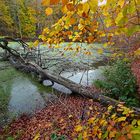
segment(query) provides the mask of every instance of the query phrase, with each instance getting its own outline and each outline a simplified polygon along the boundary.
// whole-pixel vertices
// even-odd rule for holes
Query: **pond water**
[[[11,90],[10,100],[8,106],[8,110],[10,113],[10,114],[14,112],[15,114],[24,113],[34,113],[36,110],[41,109],[45,107],[45,102],[38,89],[36,85],[34,85],[27,77],[23,77],[21,76],[14,79],[13,80]]]
[[[78,73],[77,71],[73,72],[74,71],[65,72],[61,73],[61,76],[67,78],[72,81],[79,84],[86,86],[91,86],[95,80],[105,80],[105,77],[103,75],[103,71],[105,68],[105,66],[101,66],[97,68],[98,69],[93,70],[79,71]]]
[[[10,121],[13,117],[17,117],[21,115],[22,114],[30,114],[30,115],[43,108],[47,105],[47,101],[53,97],[54,98],[57,96],[51,91],[53,91],[52,88],[43,86],[37,82],[27,75],[21,73],[17,71],[11,67],[9,67],[4,70],[0,70],[0,126]]]

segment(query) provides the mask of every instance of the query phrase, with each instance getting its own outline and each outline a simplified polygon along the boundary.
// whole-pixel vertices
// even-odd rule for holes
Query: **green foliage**
[[[5,140],[16,140],[12,137],[9,137]]]
[[[64,135],[58,136],[57,134],[53,133],[51,135],[51,140],[66,140],[66,137]]]
[[[127,105],[132,106],[138,106],[139,103],[137,98],[136,97],[136,80],[130,69],[129,64],[121,60],[117,60],[116,62],[112,64],[113,65],[109,67],[104,70],[104,73],[103,73],[106,78],[106,80],[105,81],[97,80],[94,83],[95,86],[104,90],[107,96],[109,96],[118,100],[126,102]]]

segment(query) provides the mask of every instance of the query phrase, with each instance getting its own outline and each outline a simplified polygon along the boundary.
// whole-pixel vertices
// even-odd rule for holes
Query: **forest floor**
[[[49,104],[46,108],[37,112],[33,117],[29,118],[28,116],[24,115],[20,117],[20,118],[12,122],[9,127],[7,127],[3,130],[0,131],[1,136],[0,138],[4,140],[6,140],[6,138],[11,136],[19,140],[35,140],[39,138],[41,139],[39,140],[49,140],[51,135],[52,134],[65,135],[68,140],[72,140],[72,135],[74,131],[74,129],[77,124],[79,120],[82,121],[82,124],[86,123],[89,118],[96,112],[100,112],[101,115],[107,109],[100,104],[101,103],[95,102],[91,99],[84,98],[79,96],[72,95],[66,97],[64,96],[60,97],[58,101],[53,104]]]
[[[96,102],[91,99],[84,98],[80,96],[77,96],[74,95],[70,96],[64,96],[60,97],[58,101],[54,102],[53,104],[49,104],[46,108],[37,112],[31,117],[24,115],[20,117],[20,118],[13,121],[9,126],[2,130],[1,128],[0,133],[0,140],[7,140],[7,138],[13,138],[13,137],[18,140],[37,140],[39,137],[39,140],[50,140],[50,138],[52,134],[56,134],[59,136],[64,136],[69,140],[73,140],[73,133],[75,130],[75,126],[81,121],[80,123],[84,125],[88,120],[90,118],[95,114],[102,115],[107,109],[108,108],[103,106],[98,102]],[[139,94],[140,92],[140,60],[138,60],[132,63],[132,70],[136,76],[139,87]]]

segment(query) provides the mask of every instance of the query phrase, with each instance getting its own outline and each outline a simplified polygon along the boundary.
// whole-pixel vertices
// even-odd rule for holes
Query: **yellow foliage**
[[[140,56],[140,48],[138,48],[134,53],[135,56]]]
[[[68,12],[67,6],[66,5],[62,7],[61,11],[65,14]]]
[[[124,6],[125,0],[119,0],[118,3],[118,5],[122,8]]]
[[[40,134],[39,133],[37,134],[36,135],[33,139],[34,140],[39,140]]]
[[[90,6],[90,10],[94,12],[97,10],[98,6],[98,0],[88,0],[89,6]]]
[[[49,7],[47,8],[46,8],[45,12],[47,16],[51,15],[53,13],[53,9]]]
[[[126,117],[121,117],[117,119],[117,122],[121,122],[126,120]]]
[[[88,122],[89,124],[93,124],[95,119],[97,118],[92,117],[90,118],[89,118]]]
[[[81,125],[77,125],[76,127],[75,125],[75,131],[78,132],[82,131],[83,127]]]
[[[115,20],[115,23],[118,25],[121,19],[124,17],[122,12],[120,12],[117,16]]]
[[[39,40],[36,40],[33,44],[34,47],[37,47],[39,44]]]
[[[58,48],[57,49],[62,47],[58,44],[54,46],[54,48]]]
[[[50,30],[46,27],[45,29],[44,27],[42,34],[46,34],[49,33]]]
[[[108,16],[105,20],[105,23],[106,27],[110,27],[112,24],[112,19],[109,17]]]
[[[101,55],[102,53],[103,55],[103,49],[99,49],[98,48],[97,53]]]
[[[88,13],[89,9],[89,4],[87,2],[83,4],[83,12]]]
[[[79,3],[81,4],[78,4],[77,8],[79,11],[83,11],[83,4]]]

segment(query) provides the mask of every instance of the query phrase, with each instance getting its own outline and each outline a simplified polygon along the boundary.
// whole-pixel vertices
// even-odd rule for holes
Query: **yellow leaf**
[[[65,6],[63,6],[61,11],[62,11],[65,15],[68,11],[66,4]]]
[[[124,0],[119,0],[118,3],[118,5],[122,8],[124,5]]]
[[[46,27],[43,31],[42,35],[43,34],[49,33],[49,29]]]
[[[103,46],[105,48],[109,45],[106,43],[104,43]]]
[[[83,4],[79,3],[81,4],[78,4],[77,9],[80,11],[84,10],[83,9]]]
[[[83,12],[88,13],[89,9],[89,4],[87,2],[83,4]]]
[[[57,44],[57,46],[56,44],[54,48],[61,48],[61,46]]]
[[[78,125],[75,127],[75,131],[78,132],[82,131],[83,127],[81,125]]]
[[[125,106],[123,113],[122,114],[124,115],[129,113],[130,109],[126,107]]]
[[[140,56],[140,48],[138,48],[134,53],[135,56]]]
[[[38,140],[40,136],[39,132],[37,135],[36,133],[36,136],[32,139],[34,140]]]
[[[121,117],[116,120],[119,122],[127,120],[126,119],[126,117]]]
[[[88,123],[90,124],[94,123],[95,118],[93,117],[91,118],[89,118]]]
[[[87,132],[85,130],[83,133],[83,139],[86,140],[86,139],[88,136]],[[88,140],[88,139],[87,138],[87,140]]]
[[[100,124],[101,125],[102,125],[107,121],[103,119],[99,122]]]
[[[106,36],[106,35],[107,34],[103,33],[99,36],[103,37]]]
[[[140,120],[138,120],[137,123],[140,127]]]
[[[33,44],[34,47],[37,47],[39,44],[39,40],[36,40]]]
[[[98,49],[97,52],[99,54],[103,54],[103,49]]]
[[[112,110],[113,106],[111,104],[108,108],[109,111]]]
[[[98,7],[98,0],[90,0],[88,1],[90,8],[91,11],[95,12]]]
[[[46,41],[46,37],[44,35],[40,35],[39,38],[40,39],[42,39],[42,41]]]
[[[48,7],[49,8],[46,8],[45,12],[47,16],[51,15],[53,12],[52,8]]]
[[[99,134],[97,133],[98,138],[101,139],[102,133],[100,132]]]
[[[117,16],[115,20],[115,23],[118,24],[119,24],[120,21],[123,17],[123,13],[121,11]]]
[[[108,17],[105,19],[105,23],[106,27],[110,27],[112,25],[112,21],[110,17]]]
[[[78,24],[78,28],[79,30],[83,30],[84,28],[85,27],[81,24]]]
[[[116,113],[112,115],[111,118],[112,119],[114,120],[116,117]]]

